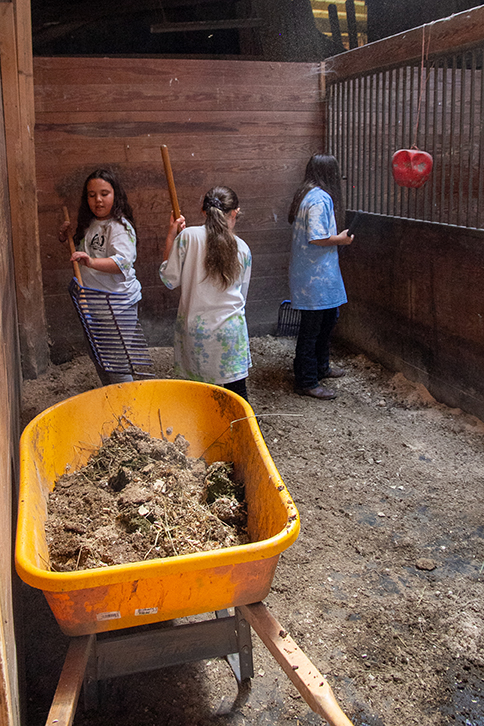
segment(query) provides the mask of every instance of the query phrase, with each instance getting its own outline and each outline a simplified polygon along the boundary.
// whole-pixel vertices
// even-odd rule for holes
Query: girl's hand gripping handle
[[[69,226],[66,230],[65,234],[67,235],[71,256],[76,250],[71,230]],[[74,272],[80,286],[83,286],[79,265],[77,261],[72,261]],[[70,224],[70,220],[68,211],[66,206],[63,206],[64,221]]]

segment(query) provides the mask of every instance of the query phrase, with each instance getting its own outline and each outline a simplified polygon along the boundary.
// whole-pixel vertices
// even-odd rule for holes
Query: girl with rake
[[[73,238],[78,249],[71,255],[71,262],[76,261],[83,266],[83,286],[107,292],[125,293],[127,297],[127,306],[133,306],[136,318],[138,306],[141,295],[141,285],[136,276],[134,265],[136,258],[136,234],[132,210],[123,187],[114,173],[105,169],[97,169],[88,176],[83,187],[77,221],[77,228]],[[106,372],[89,352],[94,363],[100,379],[103,385],[132,381],[132,374]],[[59,232],[59,240],[65,243],[70,222],[63,222]]]
[[[202,206],[205,222],[202,226],[185,227],[185,219],[182,215],[176,220],[171,216],[163,260],[160,269],[161,280],[170,289],[182,287],[175,328],[174,353],[176,374],[181,377],[222,386],[237,393],[247,400],[246,380],[251,362],[245,307],[251,272],[251,253],[246,243],[233,232],[240,209],[236,193],[228,187],[218,186],[206,192]]]

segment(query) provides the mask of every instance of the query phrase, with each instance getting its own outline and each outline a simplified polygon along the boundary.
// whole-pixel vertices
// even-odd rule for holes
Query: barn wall
[[[484,420],[484,232],[366,214],[353,244],[343,250],[340,257],[349,303],[342,308],[337,335],[348,343],[393,370],[401,371],[410,379],[424,384],[436,399],[452,407],[458,407]]]
[[[157,277],[170,206],[159,145],[168,145],[181,209],[190,225],[202,222],[200,210],[202,196],[213,184],[224,184],[236,189],[243,213],[235,230],[252,247],[253,273],[247,308],[250,335],[274,332],[279,304],[287,295],[287,268],[290,239],[287,210],[310,154],[321,149],[323,130],[319,64],[273,63],[241,61],[91,58],[35,58],[34,79],[36,102],[36,158],[42,267],[46,309],[54,361],[69,358],[74,348],[82,346],[82,335],[66,291],[71,272],[66,251],[57,240],[61,204],[67,203],[73,218],[77,210],[81,186],[88,173],[98,166],[110,165],[120,172],[136,215],[139,240],[137,271],[143,287],[141,317],[150,345],[170,344],[177,294],[166,290]]]
[[[1,344],[0,367],[0,725],[5,726],[20,726],[19,697],[17,670],[17,650],[14,632],[14,606],[16,581],[12,572],[14,529],[16,506],[15,496],[18,473],[18,448],[21,375],[13,260],[6,150],[3,99],[5,90],[0,73],[0,338]]]

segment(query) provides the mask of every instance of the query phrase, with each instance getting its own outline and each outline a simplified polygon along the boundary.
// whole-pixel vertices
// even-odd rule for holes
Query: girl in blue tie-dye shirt
[[[304,181],[295,194],[289,213],[289,221],[293,226],[292,245],[290,267],[290,291],[292,308],[301,310],[301,320],[294,361],[295,389],[297,393],[321,399],[335,398],[335,392],[319,384],[320,379],[339,377],[345,373],[342,369],[331,368],[329,362],[329,338],[338,317],[340,305],[344,304],[347,300],[339,265],[338,246],[351,244],[353,237],[348,236],[346,229],[337,234],[337,219],[343,215],[342,205],[341,178],[337,161],[333,156],[314,154],[307,165]]]

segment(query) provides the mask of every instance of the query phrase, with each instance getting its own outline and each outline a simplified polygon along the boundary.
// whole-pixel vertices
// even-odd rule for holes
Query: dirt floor
[[[484,726],[484,466],[483,462],[484,424],[471,416],[436,403],[424,389],[358,355],[335,348],[334,363],[346,367],[347,376],[334,382],[339,397],[326,403],[294,394],[291,372],[294,340],[265,337],[251,340],[254,364],[249,381],[249,394],[269,450],[299,510],[302,524],[298,541],[281,556],[266,605],[330,683],[343,710],[356,726],[385,726],[458,724]],[[312,726],[323,722],[309,708],[254,634],[254,679],[240,691],[226,661],[217,659],[121,678],[109,683],[101,709],[85,712],[80,702],[73,726],[283,726]],[[41,593],[22,584],[24,607],[27,716],[26,726],[44,725],[70,639],[61,633]],[[23,411],[24,424],[51,404],[99,385],[92,364],[86,356],[52,368],[38,380],[25,382]],[[172,377],[171,348],[153,349],[157,377]]]

